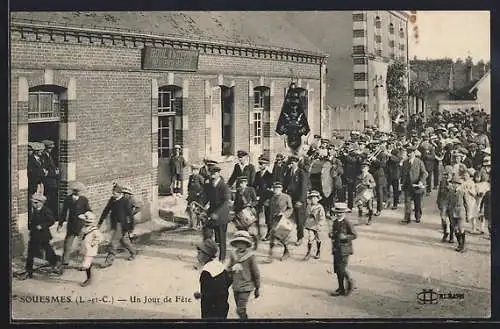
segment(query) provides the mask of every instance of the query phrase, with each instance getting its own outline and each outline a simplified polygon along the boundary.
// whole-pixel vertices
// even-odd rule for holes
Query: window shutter
[[[181,146],[182,148],[183,144],[183,133],[182,126],[183,106],[182,97],[175,97],[172,104],[173,108],[175,112],[175,119],[173,127],[174,131],[174,145],[177,144]]]

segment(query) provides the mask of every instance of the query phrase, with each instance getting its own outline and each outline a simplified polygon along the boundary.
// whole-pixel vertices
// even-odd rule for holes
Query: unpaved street
[[[332,274],[331,245],[325,229],[321,259],[304,262],[305,245],[292,248],[292,257],[284,262],[277,260],[272,264],[261,264],[262,286],[260,299],[250,299],[248,313],[251,318],[336,318],[433,317],[488,317],[490,313],[490,240],[484,235],[467,236],[467,251],[464,255],[454,251],[455,246],[440,242],[441,228],[435,205],[435,192],[425,200],[423,224],[399,225],[402,210],[385,210],[373,226],[357,225],[358,239],[354,241],[354,254],[350,259],[349,268],[355,280],[356,290],[348,297],[332,297],[328,294],[337,287],[336,277]],[[140,256],[133,263],[119,258],[113,267],[94,270],[94,284],[82,289],[78,283],[84,279],[84,272],[68,269],[61,278],[39,275],[33,280],[21,281],[13,280],[13,319],[138,319],[142,318],[175,319],[200,319],[200,304],[191,297],[198,288],[198,272],[192,268],[196,255],[194,245],[200,238],[197,232],[178,230],[153,236],[146,244],[140,246]],[[432,289],[438,293],[464,294],[464,299],[438,300],[436,304],[425,305],[417,303],[417,295],[423,289]],[[52,303],[28,302],[28,295],[59,296],[70,296],[71,303]],[[269,243],[261,243],[258,250],[258,259],[264,261]],[[237,319],[234,301],[231,293],[229,318]],[[140,297],[141,302],[130,302],[133,296]],[[277,247],[276,258],[281,255],[282,249]],[[353,213],[348,216],[356,222],[357,216]],[[151,298],[144,304],[144,296]],[[81,300],[89,301],[84,303],[75,302]]]

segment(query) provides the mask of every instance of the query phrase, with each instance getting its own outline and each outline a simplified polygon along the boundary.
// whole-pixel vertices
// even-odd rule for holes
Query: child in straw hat
[[[231,253],[227,267],[229,271],[232,271],[233,277],[233,281],[232,285],[239,318],[243,320],[248,318],[247,311],[247,305],[251,292],[254,291],[255,298],[260,297],[260,274],[255,257],[252,251],[252,238],[248,231],[236,231],[234,238],[230,241],[230,245],[236,249]]]
[[[99,244],[103,239],[102,235],[100,231],[97,226],[97,220],[95,215],[90,211],[85,212],[77,217],[84,222],[80,237],[83,243],[83,253],[84,257],[82,265],[82,270],[86,271],[86,280],[80,284],[83,287],[88,286],[91,282],[92,277],[91,274],[92,262],[94,258],[98,253]]]
[[[314,190],[309,192],[307,197],[308,201],[308,204],[306,208],[306,221],[304,225],[308,235],[307,252],[304,260],[310,259],[312,246],[314,241],[316,242],[316,253],[314,258],[319,259],[320,256],[321,242],[319,235],[320,226],[326,219],[325,211],[323,207],[319,202],[321,198],[320,193]]]

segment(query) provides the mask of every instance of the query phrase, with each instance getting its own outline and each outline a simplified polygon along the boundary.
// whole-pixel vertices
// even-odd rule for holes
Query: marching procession
[[[425,221],[421,201],[435,190],[441,222],[443,243],[457,244],[456,252],[466,252],[466,227],[470,224],[472,234],[484,234],[486,226],[491,237],[490,201],[491,137],[489,130],[489,117],[478,111],[457,114],[434,113],[428,121],[414,125],[404,134],[380,132],[376,127],[350,132],[349,138],[335,135],[330,140],[315,134],[312,143],[295,148],[289,155],[277,154],[273,163],[264,155],[259,156],[257,169],[249,160],[248,152],[241,150],[237,152],[238,161],[227,181],[221,175],[221,168],[216,161],[206,158],[202,165],[192,164],[187,189],[189,226],[201,232],[202,241],[197,244],[198,262],[194,267],[200,270],[200,290],[194,297],[201,299],[202,318],[226,318],[228,311],[228,287],[233,287],[238,317],[248,319],[246,307],[251,291],[257,299],[260,295],[260,275],[254,252],[260,243],[269,242],[266,264],[273,263],[275,246],[283,245],[282,262],[289,258],[292,230],[296,231],[295,247],[305,245],[303,261],[320,257],[322,244],[319,232],[327,230],[332,243],[333,268],[338,280],[338,287],[332,296],[348,296],[354,288],[352,277],[347,269],[349,256],[353,254],[353,241],[359,235],[345,213],[357,212],[358,218],[367,225],[373,225],[386,208],[402,209],[401,225],[412,224],[413,212],[416,224]],[[112,266],[119,244],[129,252],[127,260],[132,261],[138,255],[133,243],[134,217],[141,208],[129,188],[115,183],[111,189],[112,195],[99,218],[94,214],[87,198],[82,194],[85,185],[78,181],[70,186],[71,194],[67,196],[59,213],[55,181],[59,173],[51,154],[54,144],[50,141],[30,143],[29,148],[30,236],[25,272],[18,278],[23,279],[33,278],[33,259],[40,256],[39,250],[43,249],[53,272],[60,275],[67,266],[74,240],[81,240],[83,258],[80,269],[87,274],[81,286],[88,286],[92,280],[92,261],[103,242],[100,227],[109,215],[111,238],[106,243],[105,267]],[[50,227],[57,221],[59,232],[64,222],[68,222],[63,255],[57,256],[50,244]],[[180,146],[176,146],[176,152],[171,161],[172,171],[185,166]],[[176,174],[173,184],[175,194],[182,194],[182,177]],[[229,243],[233,250],[227,252],[228,223],[237,229]]]

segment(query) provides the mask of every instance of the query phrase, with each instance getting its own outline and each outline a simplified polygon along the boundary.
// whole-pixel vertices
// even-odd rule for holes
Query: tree
[[[408,94],[405,82],[407,78],[407,66],[403,63],[399,62],[395,62],[388,67],[386,82],[388,98],[390,113],[392,118],[396,117],[399,113],[404,112],[407,106],[407,100]]]
[[[427,94],[431,86],[431,83],[427,80],[413,80],[410,82],[409,95],[412,96],[420,98],[424,98]]]

